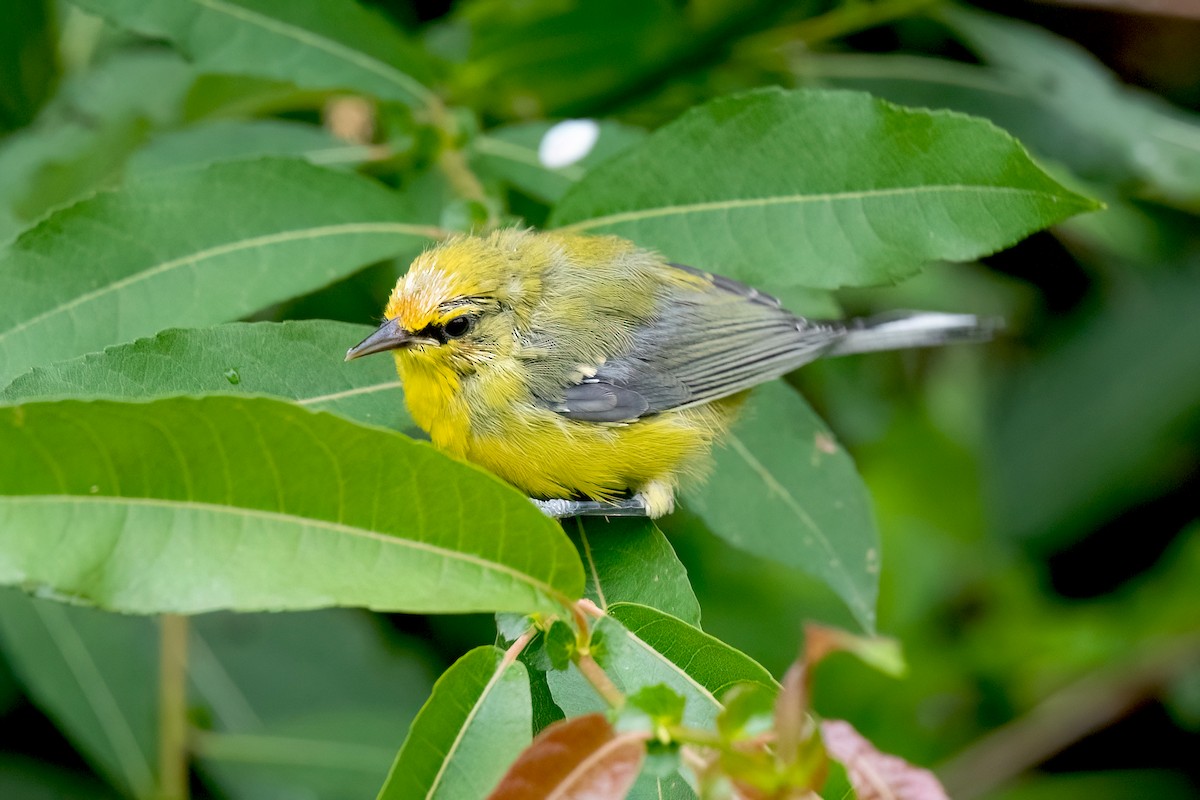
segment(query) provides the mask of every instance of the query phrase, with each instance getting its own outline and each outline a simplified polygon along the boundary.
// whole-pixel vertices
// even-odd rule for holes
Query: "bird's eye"
[[[460,338],[468,333],[471,329],[473,325],[473,321],[471,317],[467,315],[463,315],[455,318],[449,321],[445,324],[443,329],[447,337],[452,338]]]

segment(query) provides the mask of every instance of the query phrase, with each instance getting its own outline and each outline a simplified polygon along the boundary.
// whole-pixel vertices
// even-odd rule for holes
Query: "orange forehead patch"
[[[441,320],[445,315],[440,305],[463,295],[454,276],[419,259],[397,283],[390,296],[384,313],[388,319],[399,318],[401,325],[408,330],[416,331]]]

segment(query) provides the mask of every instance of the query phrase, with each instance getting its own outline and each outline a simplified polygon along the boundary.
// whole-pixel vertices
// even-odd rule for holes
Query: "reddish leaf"
[[[913,766],[899,757],[882,753],[845,721],[831,720],[822,723],[822,731],[828,753],[845,766],[858,800],[949,800],[938,779],[928,770]]]
[[[798,661],[791,665],[784,677],[781,690],[777,698],[775,707],[777,740],[777,751],[783,763],[789,764],[795,761],[802,745],[812,737],[815,731],[808,713],[809,695],[810,667],[805,663]]]
[[[604,716],[597,713],[558,722],[546,728],[515,761],[487,800],[623,800],[638,776],[644,754],[644,737],[640,734],[617,735]]]

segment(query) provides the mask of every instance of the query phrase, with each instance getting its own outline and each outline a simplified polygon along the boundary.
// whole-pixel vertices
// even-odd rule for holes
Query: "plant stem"
[[[590,654],[584,649],[576,652],[575,662],[580,672],[593,687],[601,697],[611,708],[620,709],[625,705],[626,698],[620,689],[616,686]]]
[[[186,616],[165,614],[160,617],[159,699],[159,795],[163,800],[187,800],[189,794],[188,777],[187,667],[188,621]]]
[[[501,663],[498,671],[502,672],[518,658],[528,644],[539,632],[535,629],[530,629],[523,634],[506,650]]]
[[[682,744],[699,746],[717,749],[727,748],[727,744],[717,732],[688,727],[680,725],[670,727],[666,730],[672,741]]]
[[[581,673],[611,708],[619,709],[624,706],[626,698],[619,688],[615,685],[591,655],[589,649],[589,616],[599,619],[605,616],[604,612],[587,598],[583,598],[570,606],[577,629],[577,647],[573,660]]]
[[[458,123],[451,112],[439,102],[428,107],[429,121],[437,131],[440,138],[439,151],[436,160],[436,165],[446,178],[457,195],[467,200],[479,203],[487,210],[486,228],[492,228],[499,222],[485,190],[479,179],[471,169],[459,141]]]

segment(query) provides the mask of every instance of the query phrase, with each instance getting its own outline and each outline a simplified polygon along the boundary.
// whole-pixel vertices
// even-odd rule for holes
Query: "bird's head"
[[[385,321],[376,331],[347,352],[346,360],[389,350],[396,352],[398,365],[419,364],[465,374],[482,364],[512,352],[517,329],[527,322],[540,290],[540,274],[553,253],[546,251],[546,243],[526,231],[504,229],[485,238],[461,236],[422,253],[398,281],[385,308]]]

